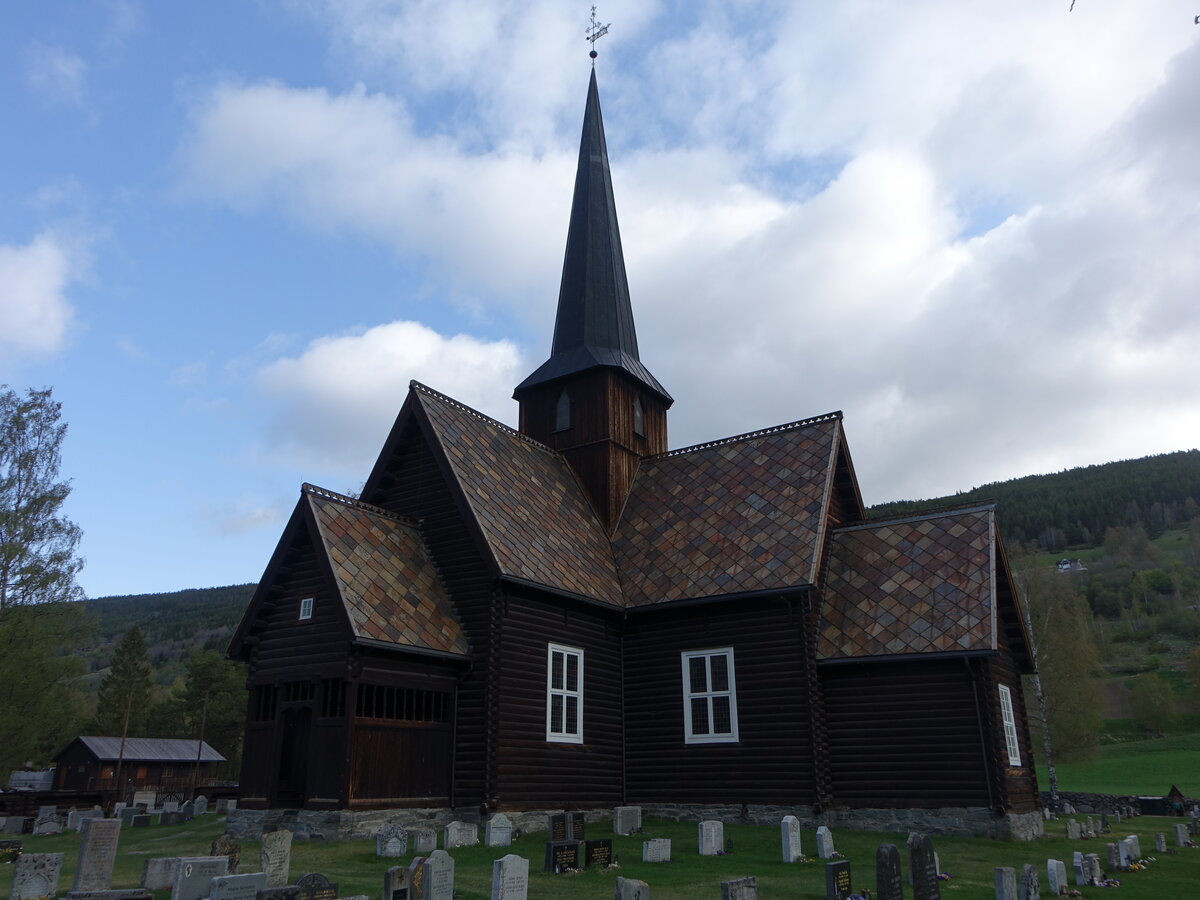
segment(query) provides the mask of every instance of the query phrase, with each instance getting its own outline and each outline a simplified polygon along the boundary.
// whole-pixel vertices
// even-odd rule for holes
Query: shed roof
[[[115,761],[122,758],[126,761],[153,762],[196,762],[198,745],[197,740],[130,737],[125,738],[123,758],[120,737],[90,736],[80,736],[76,740],[81,743],[100,761]],[[200,759],[202,763],[224,762],[226,758],[205,742],[200,742]]]

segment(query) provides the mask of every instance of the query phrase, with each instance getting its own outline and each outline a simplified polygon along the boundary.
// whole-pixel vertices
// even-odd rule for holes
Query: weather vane
[[[589,55],[593,61],[594,67],[594,61],[598,55],[595,49],[595,42],[600,38],[607,34],[609,29],[609,24],[605,24],[601,25],[596,18],[596,7],[593,3],[591,11],[590,25],[586,33],[586,40],[592,44],[592,48]]]

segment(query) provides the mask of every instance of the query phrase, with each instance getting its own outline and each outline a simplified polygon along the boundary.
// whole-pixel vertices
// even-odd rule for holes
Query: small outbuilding
[[[192,739],[132,738],[81,736],[74,739],[53,758],[57,768],[53,786],[57,790],[135,790],[152,789],[171,791],[191,786],[193,775],[198,774],[198,782],[202,783],[211,777],[216,766],[227,760],[207,742]],[[119,781],[117,775],[118,763],[121,769]]]

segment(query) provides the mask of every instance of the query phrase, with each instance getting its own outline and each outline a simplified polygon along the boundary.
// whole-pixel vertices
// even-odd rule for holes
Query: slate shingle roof
[[[825,659],[947,651],[995,650],[995,532],[993,507],[928,515],[837,530],[833,532],[818,647],[818,656]]]
[[[604,530],[564,458],[555,451],[415,382],[412,394],[424,410],[501,573],[588,597],[616,606],[623,604],[612,550]]]
[[[353,500],[306,486],[306,494],[334,575],[335,584],[356,637],[462,655],[469,654],[469,646],[420,535],[413,524]]]
[[[693,597],[748,592],[807,584],[815,581],[820,535],[825,516],[841,420],[835,415],[652,458],[642,463],[615,535],[614,547],[629,605],[646,605]]]
[[[124,742],[123,758],[127,762],[145,761],[150,762],[196,762],[198,748],[196,739],[127,738]],[[116,760],[122,756],[121,737],[95,736],[81,736],[77,739],[83,744],[101,761]],[[225,758],[206,742],[200,742],[200,762],[225,762]]]

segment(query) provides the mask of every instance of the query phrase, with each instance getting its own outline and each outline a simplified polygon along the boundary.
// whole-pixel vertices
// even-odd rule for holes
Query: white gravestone
[[[175,857],[167,858],[153,858],[145,860],[140,881],[140,887],[153,891],[171,890],[174,886],[177,879],[180,858]]]
[[[376,856],[381,857],[401,857],[407,855],[408,836],[404,828],[396,824],[386,823],[380,827],[376,833]]]
[[[58,893],[58,883],[64,857],[63,853],[23,853],[13,864],[10,900],[36,900],[36,898],[53,897]]]
[[[410,900],[409,870],[402,866],[395,866],[388,869],[385,873],[382,900]]]
[[[721,882],[721,900],[757,900],[756,878],[751,876]]]
[[[1181,847],[1187,846],[1189,839],[1188,830],[1186,824],[1174,824],[1174,830],[1176,846]]]
[[[210,857],[180,858],[176,881],[172,891],[171,900],[199,900],[209,897],[213,879],[228,875],[228,857]]]
[[[1061,896],[1063,889],[1070,887],[1067,880],[1065,863],[1063,861],[1052,859],[1047,859],[1047,877],[1048,893],[1052,896]]]
[[[643,842],[643,862],[671,862],[671,839],[656,838]]]
[[[453,900],[454,876],[455,863],[452,857],[444,850],[434,850],[425,861],[424,870],[424,893],[423,900]]]
[[[236,874],[214,877],[212,881],[209,896],[211,900],[256,900],[258,891],[267,889],[265,873],[260,873]]]
[[[121,826],[120,820],[112,819],[91,819],[86,821],[82,838],[72,891],[96,891],[107,890],[110,886]]]
[[[835,851],[834,846],[832,833],[827,826],[823,825],[817,828],[816,833],[816,845],[819,858],[824,859],[828,859],[832,858]]]
[[[463,846],[474,846],[479,843],[478,834],[478,826],[473,823],[454,821],[445,826],[443,844],[446,849],[451,849]]]
[[[1017,900],[1017,883],[1015,869],[1008,867],[996,867],[995,872],[995,900]]]
[[[492,873],[491,900],[527,900],[529,876],[529,861],[512,853],[494,861]]]
[[[723,823],[718,820],[708,820],[698,823],[698,854],[707,856],[718,855],[724,851]]]
[[[1030,864],[1026,864],[1022,867],[1019,884],[1019,900],[1040,900],[1040,882],[1036,868]]]
[[[784,817],[781,822],[781,840],[783,863],[794,863],[802,857],[800,821],[794,816],[790,815]]]
[[[1136,862],[1142,858],[1139,835],[1130,834],[1125,839],[1128,844],[1131,852],[1131,861]]]
[[[287,885],[290,866],[290,850],[293,836],[291,831],[284,829],[275,831],[262,833],[260,840],[260,852],[261,870],[266,873],[268,887]]]
[[[646,882],[617,876],[614,896],[615,900],[651,900],[650,888]]]
[[[1085,865],[1082,851],[1077,851],[1073,853],[1073,868],[1076,886],[1082,886],[1087,885],[1087,870]]]
[[[409,830],[409,837],[412,843],[412,852],[415,854],[426,855],[437,848],[437,835],[436,831],[432,829],[417,828]]]
[[[613,818],[613,825],[614,833],[627,836],[639,831],[642,826],[642,808],[638,806],[615,807]]]
[[[490,817],[485,826],[485,845],[491,847],[511,846],[513,826],[511,820],[501,812]]]

